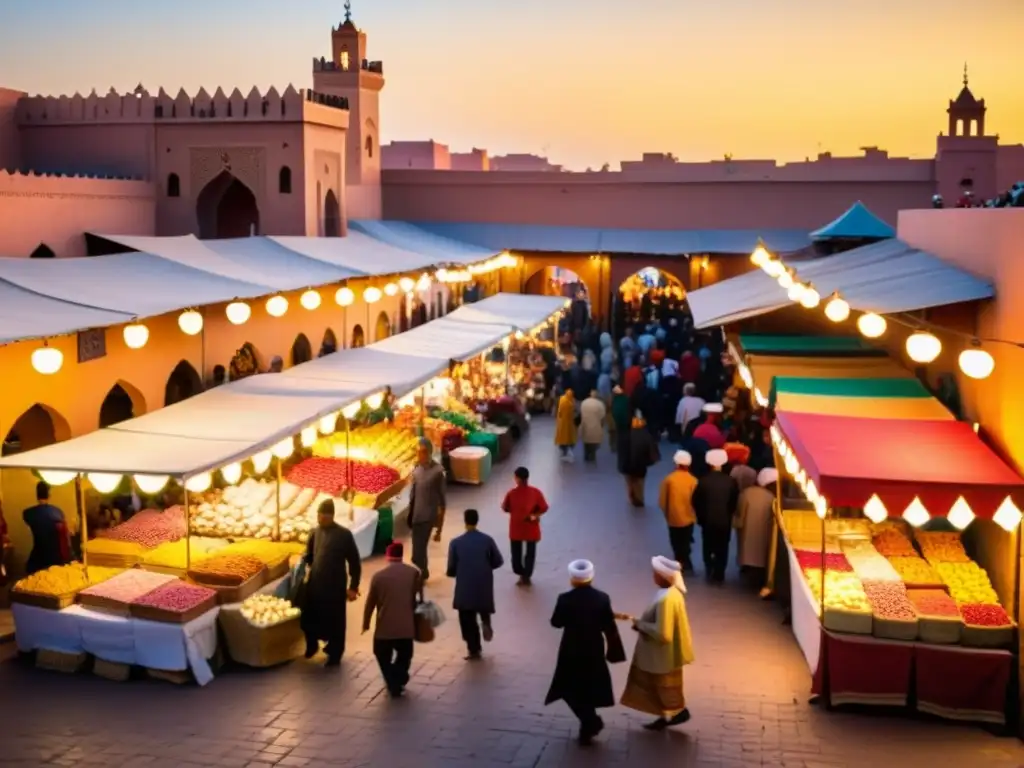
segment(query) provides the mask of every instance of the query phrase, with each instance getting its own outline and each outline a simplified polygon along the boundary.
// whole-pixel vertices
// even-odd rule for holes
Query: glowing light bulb
[[[863,507],[863,511],[866,517],[874,523],[880,523],[888,517],[888,511],[878,496],[874,494]]]
[[[984,350],[976,348],[967,349],[960,353],[958,360],[959,367],[964,374],[973,379],[981,380],[990,376],[994,369],[995,365],[994,359],[989,353]]]
[[[382,405],[384,396],[383,393],[376,393],[366,398],[366,403],[371,410],[376,410]]]
[[[912,361],[922,364],[932,363],[941,353],[941,343],[938,338],[930,333],[922,331],[916,331],[906,339],[906,351]]]
[[[385,295],[391,297],[396,296],[399,291],[399,286],[394,283],[386,283],[384,290]]]
[[[54,488],[68,484],[76,478],[78,473],[74,472],[55,470],[39,470],[38,473],[42,480]]]
[[[796,303],[800,303],[807,289],[802,283],[794,282],[788,289],[787,295],[790,300]]]
[[[833,293],[825,308],[825,314],[827,318],[833,322],[837,323],[845,321],[850,316],[850,307],[848,303],[840,297],[838,293]]]
[[[903,512],[903,518],[911,525],[915,527],[919,527],[930,521],[930,515],[918,497],[915,496],[913,500]]]
[[[119,474],[109,473],[92,472],[87,474],[87,478],[97,492],[104,494],[111,493],[116,490],[122,481],[123,476]]]
[[[229,322],[235,325],[241,325],[248,321],[251,316],[251,307],[244,302],[232,302],[226,306],[226,315]]]
[[[317,441],[317,427],[307,427],[302,430],[300,434],[300,442],[303,448],[311,448]]]
[[[203,472],[188,478],[185,483],[185,487],[189,492],[200,493],[207,491],[212,486],[212,474],[209,472]]]
[[[823,496],[818,496],[814,503],[816,515],[823,520],[826,517],[828,509],[828,504],[827,499]]]
[[[363,293],[363,298],[366,303],[372,305],[381,299],[382,293],[380,289],[374,286],[372,286],[365,289]]]
[[[279,294],[268,299],[265,306],[267,313],[274,317],[281,317],[287,312],[289,304],[287,298]]]
[[[273,446],[272,445],[271,451],[274,456],[281,460],[287,459],[295,452],[294,438],[290,437],[280,441]]]
[[[240,480],[242,473],[242,467],[240,463],[236,462],[224,466],[220,470],[221,476],[225,483],[232,485],[236,484]]]
[[[34,350],[31,356],[31,362],[34,369],[39,373],[45,375],[51,375],[56,373],[62,368],[63,362],[63,353],[58,349],[47,346],[45,345]]]
[[[197,335],[202,331],[204,324],[203,317],[201,313],[195,310],[186,310],[179,315],[178,324],[181,331],[187,335],[193,336]]]
[[[123,338],[126,346],[132,349],[140,349],[145,346],[149,338],[149,330],[146,325],[139,323],[134,323],[125,326],[123,330]]]
[[[347,307],[352,305],[355,300],[355,294],[349,287],[340,287],[335,294],[335,302],[342,307]]]
[[[767,250],[762,245],[758,245],[752,253],[750,258],[755,267],[761,268],[771,257]]]
[[[399,281],[399,287],[403,293],[409,293],[414,289],[416,284],[414,280],[408,277],[402,277]]]
[[[348,405],[341,410],[343,415],[348,421],[356,417],[361,409],[361,402],[356,402]]]
[[[300,296],[300,305],[307,310],[312,311],[317,309],[321,306],[322,300],[320,293],[315,290],[311,289],[306,291]]]
[[[787,271],[783,271],[777,278],[778,285],[784,290],[788,290],[793,287],[794,283],[793,276]]]
[[[761,268],[772,278],[776,279],[784,273],[786,272],[786,267],[781,261],[774,259],[769,259]]]
[[[144,493],[153,495],[160,492],[166,486],[170,479],[169,475],[158,475],[136,474],[133,479],[140,490]]]
[[[338,412],[334,412],[326,415],[321,418],[319,422],[319,431],[325,435],[329,435],[335,432],[338,418]]]
[[[820,303],[821,298],[819,292],[812,287],[807,286],[799,301],[804,308],[813,309],[817,307]]]
[[[886,332],[887,328],[887,322],[884,317],[875,313],[868,312],[860,316],[857,321],[857,327],[861,334],[867,338],[878,338]]]
[[[432,283],[431,279],[427,274],[423,274],[419,279],[416,285],[417,290],[421,292],[428,291],[431,287]]]
[[[251,459],[256,474],[262,474],[269,468],[273,455],[268,449],[257,453],[252,456]]]
[[[962,495],[961,495],[954,504],[947,515],[948,521],[955,527],[960,530],[966,529],[974,519],[975,515]]]
[[[1008,495],[997,510],[993,517],[994,522],[1007,531],[1012,531],[1017,528],[1024,516]]]

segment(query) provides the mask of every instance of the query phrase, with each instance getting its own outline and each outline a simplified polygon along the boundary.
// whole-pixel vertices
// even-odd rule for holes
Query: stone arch
[[[538,295],[561,295],[556,292],[551,281],[556,279],[560,272],[564,273],[561,277],[569,277],[569,283],[564,290],[569,290],[573,284],[577,284],[583,288],[589,298],[593,296],[589,286],[575,270],[557,265],[547,265],[537,269],[524,280],[524,293]],[[576,295],[574,290],[572,298]]]
[[[99,415],[99,428],[104,428],[141,415],[146,412],[145,398],[139,390],[124,380],[118,380],[109,390],[100,406]]]
[[[198,195],[196,203],[196,212],[199,228],[200,237],[206,239],[217,239],[247,237],[259,233],[260,214],[256,196],[250,188],[228,171],[224,170],[208,183]]]
[[[324,333],[318,355],[318,357],[322,357],[326,355],[334,353],[338,350],[338,345],[337,336],[331,328],[327,328]]]
[[[352,334],[352,339],[351,348],[357,348],[364,347],[366,343],[364,331],[361,325],[358,324],[353,327]]]
[[[659,266],[649,265],[637,270],[628,276],[620,282],[616,289],[620,293],[628,283],[636,278],[643,276],[651,271],[658,273],[658,286],[673,286],[683,291],[685,296],[686,287],[686,283],[674,273]]]
[[[181,360],[172,371],[165,385],[164,405],[168,406],[187,399],[203,391],[202,379],[194,367],[187,360]]]
[[[380,341],[389,337],[392,331],[390,319],[386,311],[381,311],[378,316],[376,322],[374,338],[375,341]]]
[[[324,224],[323,228],[325,237],[341,237],[341,219],[340,204],[337,196],[333,190],[329,189],[326,194],[324,200]]]
[[[169,198],[177,198],[181,196],[180,177],[175,173],[170,173],[167,178],[166,189],[166,196]]]
[[[291,364],[296,365],[310,361],[313,357],[311,344],[307,336],[303,333],[299,333],[296,337],[291,348]]]
[[[45,404],[35,403],[21,414],[4,437],[2,448],[2,455],[7,456],[42,447],[69,439],[71,435],[71,429],[67,420],[55,409]]]
[[[292,172],[289,166],[285,165],[280,168],[278,178],[278,189],[280,194],[292,194]]]
[[[55,258],[56,254],[49,246],[44,243],[40,243],[30,254],[30,258]]]

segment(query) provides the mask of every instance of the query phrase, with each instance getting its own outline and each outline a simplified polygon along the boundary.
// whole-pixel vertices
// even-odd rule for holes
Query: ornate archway
[[[299,333],[296,337],[291,348],[291,364],[296,365],[310,361],[313,357],[312,352],[312,348],[308,338],[303,333]]]
[[[247,237],[259,233],[260,213],[255,195],[250,188],[228,171],[224,170],[208,183],[199,194],[196,201],[196,213],[199,226],[199,237],[206,239],[217,239]]]
[[[340,205],[337,196],[333,190],[328,190],[324,200],[324,222],[323,229],[325,237],[341,237],[341,218]]]
[[[99,428],[104,428],[143,414],[146,410],[144,398],[140,391],[126,382],[119,380],[108,392],[101,405],[99,413]]]
[[[353,327],[352,334],[352,340],[351,347],[356,348],[365,347],[365,336],[364,331],[361,325],[358,324]]]
[[[183,360],[178,363],[169,376],[165,386],[165,407],[187,399],[203,391],[202,379],[194,367],[187,360]]]
[[[336,352],[338,349],[338,345],[337,338],[334,332],[331,328],[327,328],[324,333],[319,352],[317,357],[321,357]]]
[[[588,284],[573,270],[556,266],[545,266],[533,272],[524,282],[524,292],[529,294],[538,295],[563,296],[567,298],[575,298],[579,290],[583,291],[589,300],[591,294]]]
[[[7,456],[42,447],[68,439],[71,435],[70,425],[65,418],[50,406],[36,403],[21,414],[4,437],[2,448],[2,455]]]

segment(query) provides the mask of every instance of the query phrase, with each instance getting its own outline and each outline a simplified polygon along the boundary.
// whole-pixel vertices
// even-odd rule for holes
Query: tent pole
[[[191,566],[191,526],[190,521],[191,515],[190,494],[185,481],[185,477],[183,475],[180,479],[184,490],[184,512],[186,532],[186,575]]]
[[[88,579],[87,536],[87,519],[84,488],[82,481],[82,473],[78,473],[75,478],[75,484],[76,504],[80,519],[80,535],[82,560]]]
[[[761,599],[766,599],[774,595],[776,562],[778,557],[778,539],[784,529],[781,523],[783,510],[782,475],[780,474],[776,481],[776,496],[772,518],[772,535],[769,542],[769,550],[766,575],[766,582],[760,593]],[[773,442],[773,456],[776,470],[779,464],[777,449]]]
[[[281,496],[282,469],[281,467],[282,461],[279,457],[277,460],[275,497],[276,509],[276,514],[274,534],[274,541],[280,541]]]

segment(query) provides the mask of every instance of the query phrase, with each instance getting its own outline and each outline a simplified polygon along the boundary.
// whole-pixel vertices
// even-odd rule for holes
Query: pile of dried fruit
[[[259,559],[251,555],[239,554],[227,554],[219,553],[206,558],[193,564],[189,570],[189,576],[200,582],[233,585],[240,585],[264,570],[264,563]]]
[[[913,589],[907,591],[908,598],[920,617],[960,618],[960,612],[955,602],[945,591],[936,589]]]
[[[921,550],[922,554],[930,563],[965,563],[970,562],[960,538],[960,534],[949,532],[928,532],[920,531],[915,535]]]
[[[137,569],[129,569],[101,583],[83,590],[80,594],[101,598],[120,603],[129,604],[156,588],[178,580],[174,576],[149,572]]]
[[[887,581],[864,581],[863,586],[875,616],[884,619],[907,621],[916,621],[918,615],[908,597],[904,584]]]
[[[915,556],[901,556],[899,557],[890,557],[889,561],[899,575],[902,581],[909,586],[938,586],[944,584],[936,571],[922,558]]]
[[[822,570],[823,560],[821,551],[798,550],[794,553],[801,570],[813,569]],[[824,570],[828,571],[849,572],[853,570],[845,555],[825,552],[824,557]]]
[[[976,562],[936,563],[936,569],[943,582],[948,588],[953,599],[962,604],[999,604],[999,599],[986,572],[976,564]]]
[[[913,557],[917,555],[910,540],[898,528],[887,528],[873,535],[873,545],[880,554],[887,557]]]
[[[1000,605],[980,604],[965,604],[960,606],[960,612],[967,625],[985,627],[1004,627],[1009,626],[1013,623],[1005,610]]]
[[[62,566],[54,566],[26,577],[17,582],[13,589],[17,591],[52,596],[62,596],[76,593],[92,585],[99,584],[121,573],[124,569],[91,566],[87,569],[80,563],[73,563]]]
[[[133,601],[134,605],[158,609],[176,613],[184,613],[207,601],[216,596],[216,592],[212,589],[175,580],[151,591]]]
[[[97,537],[136,543],[144,548],[153,548],[165,542],[180,539],[186,534],[185,517],[182,507],[177,505],[162,511],[151,509],[140,511],[124,523],[99,533]]]

